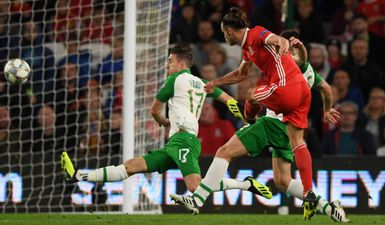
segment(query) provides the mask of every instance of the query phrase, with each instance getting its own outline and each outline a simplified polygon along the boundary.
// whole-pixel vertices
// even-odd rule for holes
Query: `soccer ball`
[[[31,71],[30,67],[27,62],[22,59],[16,58],[12,59],[7,62],[4,68],[4,75],[8,82],[12,84],[16,84],[25,83],[28,79]]]

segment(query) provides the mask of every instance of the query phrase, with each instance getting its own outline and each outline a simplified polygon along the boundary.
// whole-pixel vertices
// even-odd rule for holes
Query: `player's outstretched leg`
[[[350,223],[351,221],[352,220],[348,219],[346,214],[342,206],[340,201],[339,200],[335,200],[330,203],[331,209],[331,217],[334,221],[344,223]]]
[[[254,177],[249,176],[245,178],[244,181],[246,181],[250,182],[250,186],[247,190],[253,193],[254,194],[259,195],[267,199],[271,199],[272,197],[272,193],[269,187],[260,183],[253,178]]]
[[[191,215],[198,215],[199,213],[199,207],[196,202],[194,198],[190,196],[184,196],[175,194],[171,194],[169,195],[171,199],[171,200],[176,201],[174,202],[182,206],[187,210],[193,214]]]

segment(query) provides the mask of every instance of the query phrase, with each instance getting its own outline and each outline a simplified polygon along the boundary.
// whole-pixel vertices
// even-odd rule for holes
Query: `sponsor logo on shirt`
[[[263,37],[266,33],[267,32],[269,31],[266,29],[262,31],[261,30],[260,37]]]

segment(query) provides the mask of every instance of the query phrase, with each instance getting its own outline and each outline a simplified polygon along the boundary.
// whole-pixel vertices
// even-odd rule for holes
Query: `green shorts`
[[[267,147],[273,147],[272,157],[276,158],[277,157],[283,158],[291,162],[294,161],[288,135],[287,136],[286,126],[279,120],[274,118],[266,117],[260,117],[254,124],[245,126],[236,132],[236,134],[247,150],[253,157],[257,156]]]
[[[156,150],[152,150],[147,154],[143,156],[146,162],[147,166],[147,172],[157,172],[162,173],[170,169],[174,169],[179,168],[183,176],[184,177],[190,174],[201,174],[198,160],[201,152],[201,145],[199,139],[195,135],[185,132],[178,132],[171,137],[168,142],[163,148]]]

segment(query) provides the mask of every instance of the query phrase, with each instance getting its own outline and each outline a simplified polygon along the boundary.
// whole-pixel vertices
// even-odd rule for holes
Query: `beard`
[[[234,40],[230,39],[226,39],[226,43],[231,46],[233,46],[237,44],[239,44]]]

